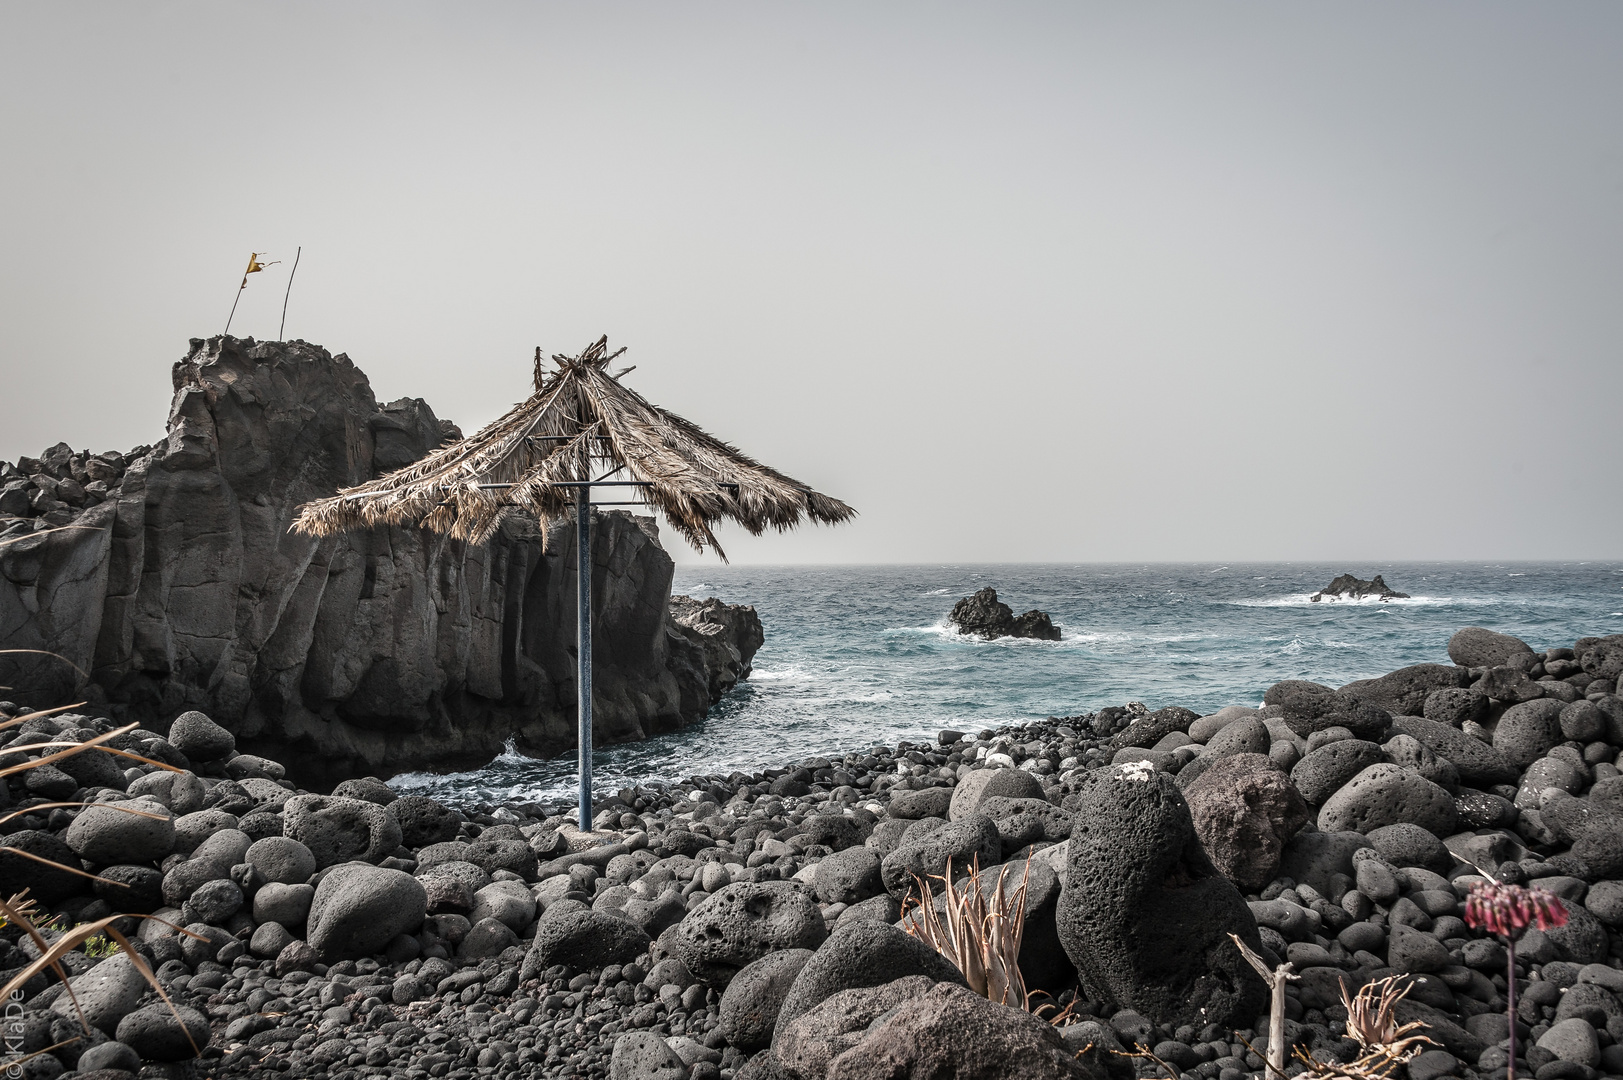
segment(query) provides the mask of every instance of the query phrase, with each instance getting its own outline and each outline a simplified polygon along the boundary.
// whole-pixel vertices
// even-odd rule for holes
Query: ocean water
[[[754,659],[754,672],[696,726],[640,743],[603,747],[594,756],[596,783],[605,789],[780,764],[881,743],[932,738],[941,727],[973,730],[1138,701],[1155,708],[1176,703],[1206,714],[1229,704],[1256,705],[1272,683],[1295,677],[1337,685],[1422,662],[1447,662],[1446,642],[1457,629],[1474,624],[1517,635],[1537,649],[1570,645],[1578,637],[1623,632],[1623,562],[1548,564],[1144,564],[678,568],[673,592],[755,605],[765,627],[765,644]],[[412,774],[391,780],[396,787],[462,804],[513,800],[568,805],[573,800],[575,756],[536,761],[509,751],[481,770],[451,775]],[[957,635],[945,620],[955,601],[989,584],[1014,610],[1045,609],[1062,628],[1061,641],[981,640]],[[1309,596],[1340,573],[1383,574],[1389,587],[1412,594],[1408,600],[1310,602]]]

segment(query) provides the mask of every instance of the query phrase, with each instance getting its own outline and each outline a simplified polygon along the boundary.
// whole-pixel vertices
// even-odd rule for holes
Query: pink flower
[[[1569,915],[1557,895],[1533,885],[1526,887],[1495,882],[1487,882],[1472,887],[1465,906],[1464,921],[1470,926],[1515,939],[1531,926],[1544,930],[1565,925]]]

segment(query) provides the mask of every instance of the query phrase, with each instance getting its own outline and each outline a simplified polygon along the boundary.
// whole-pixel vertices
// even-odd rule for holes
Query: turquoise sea
[[[641,743],[601,748],[594,765],[600,788],[781,764],[880,743],[932,738],[943,727],[972,730],[1137,701],[1154,708],[1177,703],[1205,713],[1230,704],[1257,704],[1268,685],[1296,677],[1337,685],[1419,662],[1447,662],[1446,641],[1461,626],[1479,625],[1520,636],[1538,649],[1570,644],[1578,637],[1623,632],[1623,562],[1546,564],[1198,564],[966,565],[678,568],[674,592],[755,605],[767,634],[751,675],[698,725]],[[539,761],[508,752],[481,770],[448,776],[411,774],[390,783],[460,804],[509,801],[571,802],[574,756]],[[1016,613],[1040,607],[1063,628],[1059,642],[969,639],[950,631],[945,618],[956,600],[990,584]],[[1412,594],[1410,600],[1310,603],[1309,596],[1343,571],[1365,578],[1380,572],[1391,588]]]

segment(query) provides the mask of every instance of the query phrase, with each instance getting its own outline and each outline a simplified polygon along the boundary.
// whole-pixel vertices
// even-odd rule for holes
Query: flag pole
[[[228,320],[222,335],[228,335],[231,322],[234,317],[234,313],[240,299],[241,293],[245,290],[246,282],[246,272],[239,287],[238,293],[235,296]]]
[[[286,340],[283,336],[285,329],[285,320],[288,302],[292,283],[303,247],[299,246],[296,252],[295,262],[292,268],[284,297],[284,304],[281,322],[279,326],[278,340]]]

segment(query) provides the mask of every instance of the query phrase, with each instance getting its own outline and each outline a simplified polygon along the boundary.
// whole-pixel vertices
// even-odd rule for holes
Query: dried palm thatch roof
[[[654,405],[619,381],[631,368],[610,375],[606,366],[625,350],[609,353],[605,337],[575,356],[553,355],[556,370],[545,370],[540,348],[536,349],[533,396],[473,436],[437,449],[415,464],[301,507],[292,529],[305,534],[323,536],[380,525],[417,525],[478,544],[489,539],[507,515],[521,512],[547,523],[572,508],[577,489],[567,483],[603,479],[642,482],[628,489],[662,512],[673,527],[700,553],[708,548],[725,558],[713,530],[720,521],[730,518],[757,536],[768,528],[786,531],[806,519],[827,524],[844,522],[856,514],[852,508],[756,461],[684,419]]]

